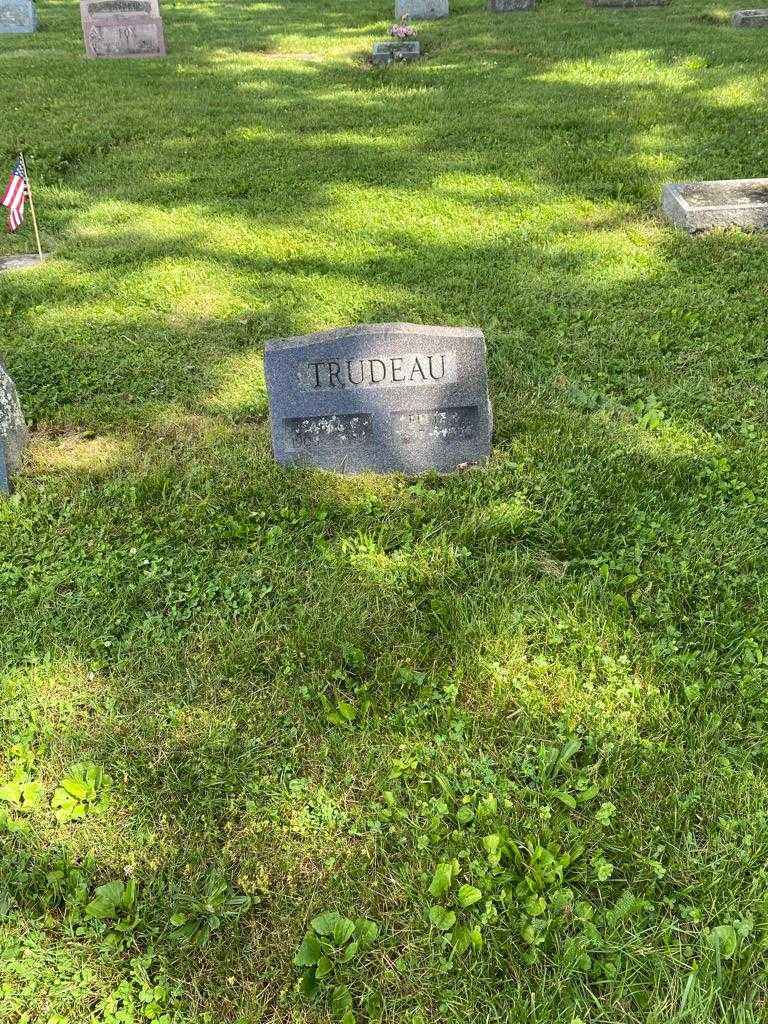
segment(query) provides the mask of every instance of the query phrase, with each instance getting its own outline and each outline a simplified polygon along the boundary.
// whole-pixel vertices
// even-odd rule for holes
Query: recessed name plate
[[[490,454],[491,410],[488,394],[485,340],[481,330],[396,323],[351,327],[307,336],[269,340],[264,351],[274,454],[281,464],[316,466],[342,473],[398,471],[413,474],[432,469],[445,472],[463,465],[485,461]]]

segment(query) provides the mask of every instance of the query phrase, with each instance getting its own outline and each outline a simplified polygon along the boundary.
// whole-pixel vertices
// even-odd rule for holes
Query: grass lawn
[[[451,18],[422,27],[423,62],[374,71],[365,57],[391,21],[385,0],[180,0],[163,4],[170,54],[165,61],[86,61],[74,0],[39,0],[40,32],[0,38],[2,167],[24,146],[50,261],[40,270],[0,276],[0,344],[35,433],[14,497],[0,506],[0,1021],[11,1024],[312,1024],[342,1017],[350,1000],[357,1022],[511,1024],[751,1024],[768,1019],[768,491],[767,238],[734,232],[693,239],[674,231],[656,213],[663,182],[766,175],[766,33],[729,28],[729,8],[700,0],[629,11],[591,10],[579,0],[543,0],[536,14],[490,17],[479,0],[452,0]],[[444,478],[350,477],[278,469],[271,458],[262,358],[266,338],[389,319],[480,327],[486,332],[496,426],[491,464]],[[326,911],[376,923],[303,942],[304,969],[292,962],[311,920]],[[30,251],[28,224],[1,252]],[[312,1000],[296,990],[302,970],[319,990]]]

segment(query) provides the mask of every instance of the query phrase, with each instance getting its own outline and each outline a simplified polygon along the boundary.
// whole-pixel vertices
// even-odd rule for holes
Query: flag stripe
[[[0,204],[6,207],[9,211],[6,220],[7,229],[13,233],[23,222],[25,205],[27,197],[27,184],[23,162],[20,158],[16,164],[5,192]]]

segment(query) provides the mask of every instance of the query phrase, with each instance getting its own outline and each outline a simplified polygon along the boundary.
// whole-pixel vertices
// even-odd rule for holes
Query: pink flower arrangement
[[[397,39],[404,40],[416,38],[417,31],[412,25],[408,24],[408,15],[403,15],[400,22],[392,26],[388,31],[389,35]]]

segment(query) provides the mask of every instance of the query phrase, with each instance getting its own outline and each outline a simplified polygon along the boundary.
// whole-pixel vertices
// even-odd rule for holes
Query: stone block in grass
[[[31,0],[0,0],[0,34],[11,33],[31,33],[37,30],[37,17],[35,5]]]
[[[513,13],[534,10],[536,6],[536,0],[488,0],[487,10],[491,13],[500,14]]]
[[[732,26],[742,28],[768,28],[768,9],[738,10],[732,15]]]
[[[489,458],[492,416],[488,392],[485,338],[479,329],[387,323],[344,328],[310,335],[267,341],[265,352],[265,369],[269,399],[273,449],[277,461],[284,465],[313,466],[346,474],[364,472],[417,474],[431,469],[442,473]]]
[[[768,178],[751,179],[732,179],[669,184],[663,188],[661,204],[662,210],[669,220],[678,227],[693,234],[721,228],[738,227],[748,230],[768,230]]]
[[[8,480],[19,468],[23,452],[29,437],[15,385],[0,360],[0,463],[0,491],[8,492]]]
[[[395,16],[398,21],[405,16],[412,21],[434,20],[449,16],[449,0],[396,0],[395,11]]]
[[[166,48],[163,22],[160,14],[158,0],[81,0],[80,6],[83,34],[87,56],[94,58],[123,58],[160,57],[166,55]]]
[[[599,8],[612,8],[627,9],[643,7],[666,6],[670,0],[586,0],[588,6]]]
[[[393,41],[389,42],[380,42],[373,45],[373,65],[387,65],[392,63],[411,62],[417,60],[420,55],[420,45],[418,41]]]

